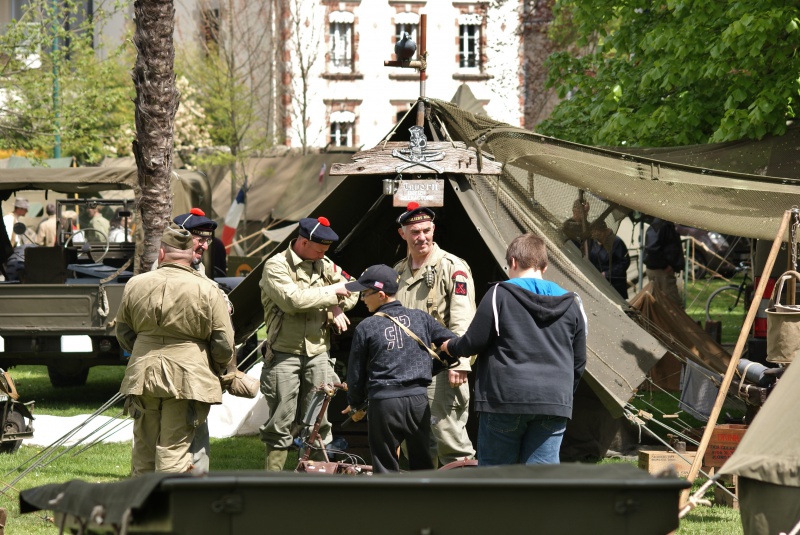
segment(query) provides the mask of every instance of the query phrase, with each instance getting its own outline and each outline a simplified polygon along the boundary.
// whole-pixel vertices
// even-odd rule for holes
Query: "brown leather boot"
[[[288,454],[288,451],[284,449],[274,449],[270,446],[266,446],[265,467],[266,471],[282,471],[286,462]]]

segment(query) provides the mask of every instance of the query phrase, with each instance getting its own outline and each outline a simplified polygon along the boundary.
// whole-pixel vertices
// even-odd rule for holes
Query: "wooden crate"
[[[640,450],[638,464],[639,468],[646,470],[651,474],[657,474],[671,466],[675,468],[678,476],[684,478],[688,476],[693,461],[696,455],[696,451],[689,451],[681,454],[688,462],[684,460],[677,454],[664,447],[644,450]]]
[[[738,445],[748,426],[739,424],[722,424],[715,427],[704,455],[703,464],[707,466],[716,467],[721,467],[733,453]]]
[[[735,498],[715,485],[714,488],[714,503],[735,509],[739,509],[738,490],[738,475],[726,475],[720,476],[718,481],[722,484],[732,493],[737,497]]]

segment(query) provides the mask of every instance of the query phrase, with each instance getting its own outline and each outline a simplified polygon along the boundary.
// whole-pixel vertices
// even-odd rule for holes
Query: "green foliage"
[[[179,53],[177,70],[187,81],[199,106],[205,110],[205,118],[212,145],[226,148],[225,150],[201,155],[195,160],[198,166],[220,165],[242,167],[245,160],[269,147],[263,121],[257,92],[248,82],[255,76],[247,63],[239,63],[235,55],[216,45],[206,49],[185,49]]]
[[[561,99],[569,96],[537,130],[545,134],[593,145],[666,146],[760,138],[767,134],[781,135],[786,129],[786,121],[795,117],[794,105],[800,90],[800,57],[797,39],[800,11],[795,4],[774,0],[755,2],[736,0],[709,2],[701,0],[671,0],[657,5],[641,0],[558,0],[555,10],[559,26],[566,26],[579,37],[584,54],[558,52],[548,59],[548,86],[556,88]],[[561,28],[557,34],[570,34]]]
[[[107,52],[102,60],[93,48],[94,25],[78,5],[72,2],[59,3],[55,10],[49,2],[30,2],[23,18],[8,25],[6,33],[0,39],[0,55],[6,59],[0,71],[0,86],[7,97],[0,115],[0,148],[31,150],[48,155],[52,154],[56,136],[60,136],[62,154],[75,156],[80,163],[95,163],[108,153],[114,137],[132,124],[133,106],[131,102],[133,91],[125,65],[126,51],[123,47]]]
[[[120,39],[120,46],[109,49],[94,40],[110,13],[98,9],[88,18],[79,4],[71,0],[58,3],[59,9],[54,9],[51,1],[31,0],[20,20],[11,22],[0,37],[0,149],[26,150],[43,157],[52,156],[57,134],[60,138],[62,154],[76,157],[80,164],[97,164],[106,156],[130,156],[132,143],[135,135],[133,98],[135,94],[130,72],[135,52],[128,39]],[[211,145],[204,110],[193,99],[193,91],[186,81],[178,79],[178,86],[182,93],[181,104],[175,118],[175,149],[185,158],[199,148]],[[111,10],[120,7],[108,5]]]

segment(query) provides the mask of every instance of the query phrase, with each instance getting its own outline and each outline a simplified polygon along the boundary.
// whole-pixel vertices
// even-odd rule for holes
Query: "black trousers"
[[[420,395],[383,399],[371,399],[369,403],[368,430],[368,440],[372,457],[372,465],[374,473],[399,472],[398,448],[402,441],[406,442],[410,470],[434,469],[430,453],[431,419],[427,394]]]

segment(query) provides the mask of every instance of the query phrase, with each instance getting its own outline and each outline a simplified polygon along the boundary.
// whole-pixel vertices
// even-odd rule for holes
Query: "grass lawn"
[[[738,274],[729,282],[722,279],[705,278],[690,282],[686,287],[686,313],[705,327],[706,317],[705,308],[707,300],[715,290],[729,284],[740,285],[743,275]],[[736,343],[747,311],[745,307],[744,296],[736,303],[736,307],[729,311],[725,305],[734,303],[729,299],[725,300],[728,295],[735,297],[736,291],[721,297],[713,299],[710,311],[712,318],[721,318],[722,335],[721,337],[723,345],[732,345]]]

